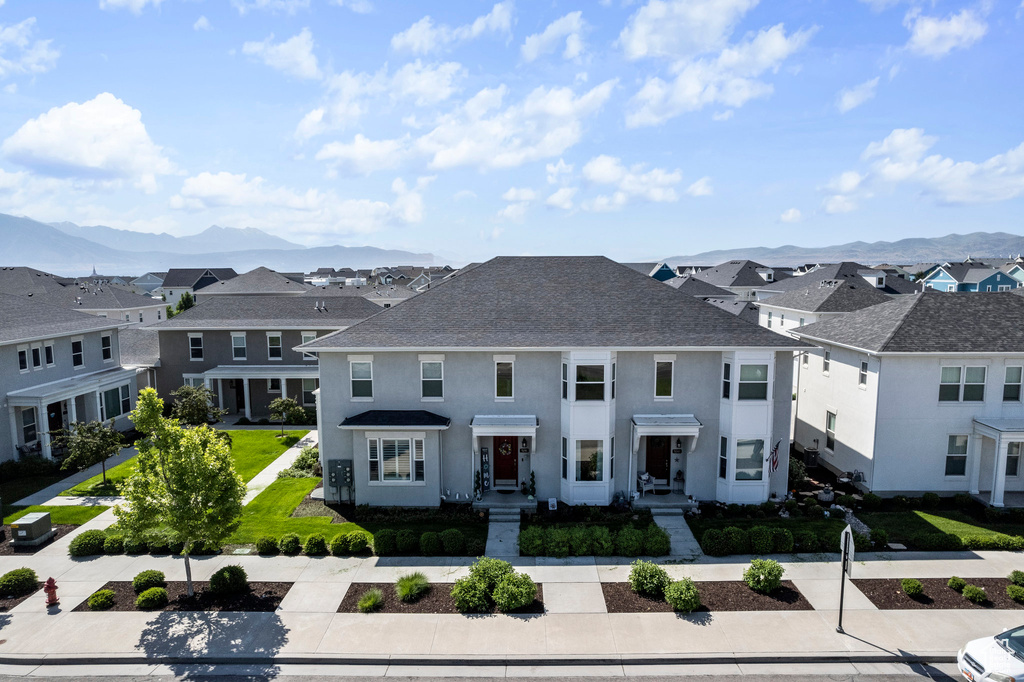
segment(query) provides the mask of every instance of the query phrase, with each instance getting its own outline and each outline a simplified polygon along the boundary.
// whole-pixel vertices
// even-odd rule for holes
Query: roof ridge
[[[903,314],[899,322],[886,336],[881,344],[879,345],[878,352],[884,352],[886,347],[896,334],[905,324],[910,314],[917,306],[924,297],[924,292],[915,294],[911,294],[911,304]],[[899,299],[893,302],[899,302]]]

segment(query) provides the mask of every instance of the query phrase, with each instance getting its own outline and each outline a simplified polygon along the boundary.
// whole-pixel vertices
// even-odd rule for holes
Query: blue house
[[[663,282],[672,279],[676,276],[675,270],[663,262],[646,262],[642,263],[623,263],[623,265]]]
[[[991,267],[965,263],[963,264],[944,264],[927,275],[923,280],[925,286],[939,291],[982,292],[1008,291],[1019,287],[1023,284],[1003,271]]]

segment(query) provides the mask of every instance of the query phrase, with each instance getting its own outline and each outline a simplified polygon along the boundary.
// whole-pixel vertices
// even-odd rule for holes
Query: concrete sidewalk
[[[102,474],[104,464],[98,463],[71,475],[66,478],[14,503],[17,506],[46,505],[108,505],[112,503],[107,500],[116,499],[105,497],[57,497],[63,492],[94,476]],[[105,465],[108,472],[114,467],[137,455],[137,450],[133,447],[127,447],[107,460]]]
[[[301,452],[304,447],[318,445],[318,433],[315,429],[310,431],[292,447],[288,449],[250,480],[247,484],[247,493],[243,500],[243,504],[247,504],[276,480],[279,472],[290,467]]]

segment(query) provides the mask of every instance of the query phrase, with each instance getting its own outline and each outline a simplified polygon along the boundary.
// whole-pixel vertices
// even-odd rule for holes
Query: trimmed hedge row
[[[104,554],[151,554],[156,555],[181,554],[184,548],[181,542],[173,542],[162,532],[151,532],[136,538],[129,538],[116,533],[109,534],[105,531],[96,529],[83,532],[72,539],[69,545],[69,555],[75,557],[80,557]],[[192,545],[189,554],[195,556],[212,555],[220,552],[220,548],[210,543],[197,542]]]
[[[666,531],[654,523],[643,530],[627,526],[614,534],[606,526],[575,526],[571,528],[530,526],[520,531],[519,538],[520,554],[526,556],[549,556],[553,557],[582,556],[662,556],[671,553],[670,539]]]
[[[967,549],[972,550],[1000,550],[1017,551],[1024,550],[1024,537],[1019,536],[999,535],[990,536],[984,535],[962,536],[946,533],[928,533],[913,536],[907,540],[916,549],[928,551],[955,551]]]
[[[732,526],[721,529],[713,528],[706,530],[700,540],[700,545],[704,553],[710,556],[722,556],[738,554],[766,555],[776,553],[838,551],[840,534],[836,532],[819,533],[809,530],[800,530],[793,532],[785,528],[762,526],[754,526],[748,529]],[[884,533],[874,533],[872,538],[862,534],[854,533],[854,547],[856,551],[871,551],[873,543],[883,547],[887,540]]]
[[[329,554],[336,556],[348,556],[362,554],[368,550],[380,556],[403,555],[438,556],[459,556],[467,554],[482,555],[486,549],[479,540],[467,540],[459,529],[448,529],[439,533],[430,531],[419,534],[409,529],[381,529],[375,534],[360,530],[336,534],[329,544],[321,534],[311,534],[303,545],[298,535],[290,533],[278,539],[271,536],[261,536],[256,543],[257,552],[264,555],[281,554],[296,555],[301,552],[309,556],[323,556]]]

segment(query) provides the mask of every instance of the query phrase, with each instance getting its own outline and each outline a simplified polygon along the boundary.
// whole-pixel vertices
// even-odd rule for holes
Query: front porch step
[[[490,510],[488,516],[488,520],[493,523],[502,522],[508,522],[519,523],[521,518],[519,510],[513,513],[495,513],[494,510]]]
[[[651,511],[653,516],[682,516],[684,513],[682,508],[652,508]]]

